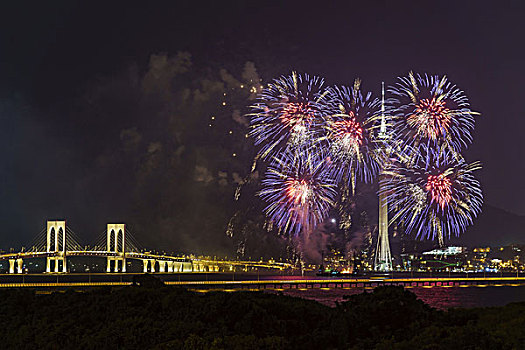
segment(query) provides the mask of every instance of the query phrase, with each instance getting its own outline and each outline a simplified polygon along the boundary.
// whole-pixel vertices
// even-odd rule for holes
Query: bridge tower
[[[126,262],[125,239],[125,224],[107,224],[107,252],[115,254],[107,257],[107,272],[112,272],[111,268],[113,264],[113,272],[119,272],[119,261],[120,263],[120,272],[126,272]]]
[[[52,272],[52,263],[54,263],[53,270],[54,268],[54,272],[59,272],[59,262],[62,262],[62,272],[67,272],[66,255],[66,221],[47,221],[47,239],[46,252],[51,253],[46,259],[46,272]]]

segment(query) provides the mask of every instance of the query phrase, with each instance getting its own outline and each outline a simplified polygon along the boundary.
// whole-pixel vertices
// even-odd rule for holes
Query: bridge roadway
[[[182,274],[155,273],[155,277],[160,278],[166,285],[177,286],[199,291],[220,290],[254,290],[295,288],[299,289],[320,288],[370,288],[386,285],[398,285],[408,287],[450,287],[479,285],[480,286],[525,285],[525,277],[512,274],[484,277],[483,274],[471,276],[464,274],[452,277],[445,276],[437,277],[406,277],[374,276],[351,278],[342,278],[263,275],[251,274],[203,273]],[[128,273],[98,273],[88,274],[71,273],[69,274],[46,274],[0,275],[0,288],[33,288],[42,290],[72,288],[81,289],[106,286],[115,287],[132,285],[134,276],[139,276],[144,274]]]
[[[144,264],[144,272],[161,273],[168,272],[172,273],[187,272],[191,273],[196,272],[220,272],[231,271],[237,268],[263,268],[277,270],[292,268],[292,265],[286,263],[271,261],[266,262],[262,261],[217,260],[197,257],[184,257],[150,253],[151,252],[118,252],[94,250],[80,250],[76,251],[70,250],[64,253],[60,252],[49,252],[31,251],[0,254],[0,260],[8,260],[10,264],[9,270],[10,274],[23,274],[23,264],[27,259],[44,258],[69,257],[100,257],[108,259],[107,271],[119,272],[125,272],[126,259],[133,259],[142,261]],[[117,264],[110,264],[113,259],[123,259],[120,269]],[[59,272],[58,265],[55,265],[55,272]],[[48,266],[47,271],[49,273],[53,271]],[[69,273],[64,270],[63,273]]]

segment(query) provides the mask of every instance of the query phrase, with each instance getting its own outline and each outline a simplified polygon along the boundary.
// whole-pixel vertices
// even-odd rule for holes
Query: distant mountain
[[[449,243],[456,243],[460,245],[473,246],[494,246],[507,245],[513,243],[525,243],[525,216],[518,215],[490,205],[484,204],[482,212],[479,217],[474,220],[474,222],[461,237],[452,239]]]

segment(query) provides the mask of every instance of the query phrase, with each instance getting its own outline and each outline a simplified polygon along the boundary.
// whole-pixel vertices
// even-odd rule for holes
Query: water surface
[[[512,302],[525,302],[525,285],[484,286],[470,285],[446,287],[437,286],[417,287],[404,287],[416,294],[418,298],[433,307],[441,309],[460,307],[465,308],[480,307],[503,306]],[[346,288],[342,289],[330,288],[323,288],[319,289],[281,289],[277,291],[292,296],[315,300],[326,305],[335,306],[336,302],[344,301],[344,296],[361,293],[365,291],[371,292],[374,288]]]

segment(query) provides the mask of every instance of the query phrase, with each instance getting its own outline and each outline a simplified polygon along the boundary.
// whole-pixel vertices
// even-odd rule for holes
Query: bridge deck
[[[419,286],[428,286],[445,287],[467,285],[518,285],[525,284],[525,277],[472,277],[468,278],[454,277],[452,278],[390,278],[378,279],[374,278],[354,279],[301,279],[279,280],[241,280],[237,281],[231,280],[201,281],[164,281],[166,285],[183,287],[191,289],[221,290],[242,289],[274,289],[297,288],[355,288],[372,287],[386,285]],[[0,288],[35,288],[39,289],[54,288],[83,288],[107,286],[129,286],[133,284],[130,280],[125,281],[121,280],[119,281],[73,282],[6,282],[0,283]]]

